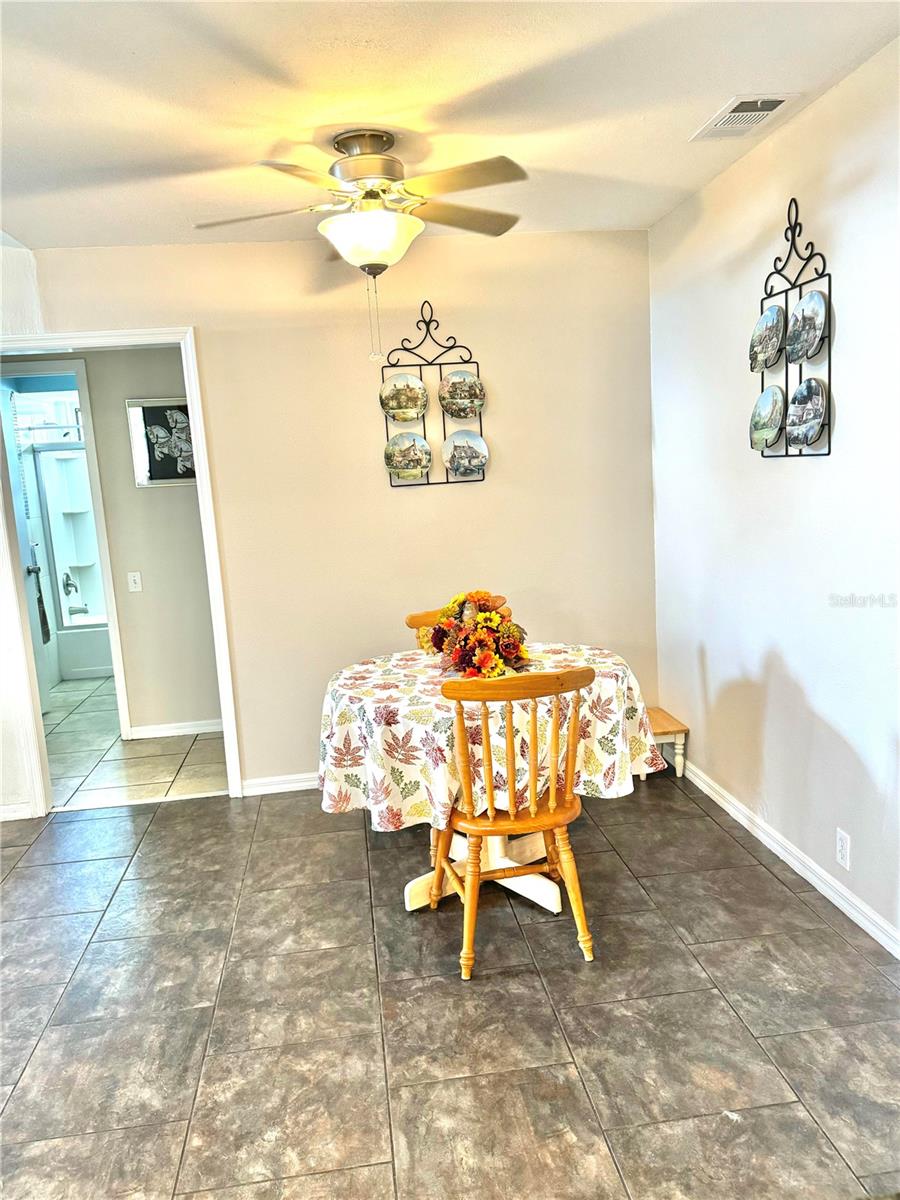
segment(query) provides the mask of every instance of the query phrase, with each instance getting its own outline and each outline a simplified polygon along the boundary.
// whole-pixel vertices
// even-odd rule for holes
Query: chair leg
[[[430,860],[432,868],[434,868],[436,861],[439,831],[432,827],[430,831]]]
[[[549,867],[549,872],[550,878],[556,881],[560,881],[559,858],[555,842],[553,830],[544,830],[543,835],[546,855]]]
[[[675,734],[674,745],[674,763],[677,778],[683,777],[684,773],[685,759],[685,733]]]
[[[434,873],[429,895],[430,909],[436,909],[443,893],[444,863],[449,854],[452,837],[452,829],[448,826],[446,830],[437,831],[437,837],[433,855]]]
[[[583,900],[574,855],[571,847],[567,828],[563,826],[554,831],[559,855],[559,865],[570,901],[578,934],[578,942],[586,961],[593,961],[593,941],[587,923]]]
[[[482,837],[470,835],[467,841],[468,848],[464,889],[463,942],[460,956],[461,978],[470,981],[475,957],[474,947],[479,893]]]

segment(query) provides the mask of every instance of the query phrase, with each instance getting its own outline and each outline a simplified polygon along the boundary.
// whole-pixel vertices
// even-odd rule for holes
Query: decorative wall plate
[[[445,440],[442,450],[442,460],[448,471],[458,478],[467,478],[481,473],[489,460],[489,451],[485,440],[477,433],[465,429],[452,434]]]
[[[392,420],[399,423],[411,422],[420,419],[426,410],[428,399],[427,390],[421,378],[416,375],[401,372],[390,375],[383,382],[380,389],[380,402],[383,412]]]
[[[784,416],[784,393],[781,387],[774,385],[766,388],[758,397],[751,416],[750,425],[750,443],[752,449],[758,451],[774,444],[778,438]]]
[[[826,412],[826,393],[821,381],[811,378],[803,381],[793,393],[788,409],[786,424],[786,435],[788,444],[792,449],[812,445],[819,435]]]
[[[483,408],[485,400],[485,391],[482,382],[473,372],[466,370],[454,370],[445,375],[441,381],[438,394],[440,405],[445,413],[454,419],[470,419],[477,416]]]
[[[750,341],[749,354],[751,372],[758,373],[775,364],[781,352],[785,330],[785,316],[783,307],[776,304],[766,308],[760,316],[754,328]]]
[[[788,361],[794,363],[811,358],[816,354],[821,344],[825,329],[827,317],[827,299],[821,291],[813,290],[802,296],[792,311],[788,325],[786,341],[786,350]]]
[[[417,434],[405,432],[394,435],[386,445],[384,453],[385,465],[390,474],[399,479],[410,480],[421,479],[428,471],[432,462],[432,452],[424,438]]]

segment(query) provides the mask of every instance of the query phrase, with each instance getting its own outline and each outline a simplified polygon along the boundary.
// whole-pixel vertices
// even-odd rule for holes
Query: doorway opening
[[[98,807],[241,792],[228,663],[221,661],[222,638],[215,635],[208,571],[210,558],[191,446],[191,424],[197,413],[183,368],[184,337],[175,344],[67,351],[47,357],[3,355],[0,381],[3,470],[8,473],[22,586],[44,737],[46,797],[34,809]],[[201,472],[208,487],[201,423]],[[227,703],[221,704],[222,679],[228,684]],[[223,710],[229,718],[231,738],[225,737]]]

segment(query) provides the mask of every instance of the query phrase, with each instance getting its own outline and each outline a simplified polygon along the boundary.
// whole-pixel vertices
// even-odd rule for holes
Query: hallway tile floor
[[[106,1200],[126,1194],[168,1200],[433,1200],[450,1195],[495,1200],[846,1200],[892,1193],[900,1182],[900,993],[896,961],[796,875],[787,886],[765,848],[690,784],[668,774],[637,785],[633,800],[589,800],[575,830],[597,959],[584,963],[571,924],[488,883],[482,892],[474,979],[464,985],[457,976],[462,910],[453,896],[435,912],[403,910],[402,884],[428,865],[427,829],[373,836],[360,813],[322,814],[319,793],[119,805],[0,825],[5,879],[0,888],[2,1191],[5,1200]],[[107,763],[189,757],[190,747],[166,755],[154,747],[145,757],[101,759]]]
[[[214,733],[121,741],[114,683],[111,677],[103,679],[67,680],[54,687],[43,719],[55,808],[98,807],[171,798],[219,795],[227,791],[223,735]]]

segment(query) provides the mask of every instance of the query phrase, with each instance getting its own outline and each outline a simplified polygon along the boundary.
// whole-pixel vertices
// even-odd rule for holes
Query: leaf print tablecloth
[[[420,651],[409,651],[367,660],[336,673],[328,684],[323,709],[319,775],[324,811],[339,812],[368,807],[374,830],[389,831],[423,823],[444,829],[460,786],[454,755],[453,706],[439,692],[448,675],[441,671],[439,657]],[[583,796],[619,797],[633,792],[633,773],[662,770],[666,765],[654,743],[637,680],[624,660],[607,650],[584,645],[530,644],[531,672],[593,666],[596,680],[583,694],[580,715],[583,738],[579,747],[574,791]],[[514,704],[517,809],[527,806],[529,713],[527,701]],[[498,807],[506,807],[507,783],[504,704],[491,705],[491,743]],[[480,707],[466,704],[475,788],[476,812],[486,809],[482,775]],[[550,699],[539,701],[539,760],[542,788],[547,787],[550,713]],[[565,762],[565,738],[561,736],[560,765]],[[564,720],[569,702],[563,697]]]

